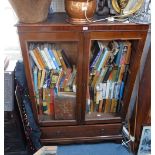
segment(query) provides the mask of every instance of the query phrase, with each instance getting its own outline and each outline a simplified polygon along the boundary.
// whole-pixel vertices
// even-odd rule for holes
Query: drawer
[[[116,135],[121,134],[122,126],[121,122],[116,124],[112,124],[98,125],[88,125],[72,126],[54,127],[41,127],[41,130],[42,134],[41,138],[45,139],[56,138],[67,138],[82,137],[86,137],[103,136]]]

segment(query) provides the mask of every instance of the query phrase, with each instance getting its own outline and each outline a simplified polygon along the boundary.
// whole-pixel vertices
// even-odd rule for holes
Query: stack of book
[[[87,98],[86,111],[89,112],[99,112],[112,113],[119,112],[121,108],[121,101],[123,97],[124,85],[126,81],[129,67],[129,64],[131,52],[131,43],[128,41],[110,41],[108,42],[94,41],[91,51],[90,62],[89,71],[90,69],[89,76],[89,86],[87,92]]]
[[[54,119],[54,106],[55,96],[60,96],[65,95],[65,91],[69,95],[70,93],[75,96],[76,92],[76,74],[77,70],[75,65],[71,65],[67,56],[64,50],[55,48],[56,47],[52,44],[46,43],[37,43],[39,44],[34,43],[30,43],[29,46],[29,52],[30,56],[33,75],[33,77],[34,87],[35,91],[39,114],[44,114],[51,115]]]

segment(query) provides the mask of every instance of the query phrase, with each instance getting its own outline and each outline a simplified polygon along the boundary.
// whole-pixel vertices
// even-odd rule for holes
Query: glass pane
[[[38,116],[40,121],[61,120],[75,120],[76,96],[76,83],[77,61],[77,43],[73,42],[58,42],[54,43],[48,42],[29,42],[28,45],[32,70],[36,101],[37,101]]]
[[[93,119],[105,119],[110,118],[120,112],[122,103],[121,105],[124,90],[124,86],[126,82],[127,74],[128,71],[131,52],[131,42],[129,41],[122,41],[118,40],[108,41],[98,41],[96,40],[91,42],[90,60],[89,67],[89,74],[88,81],[89,81],[87,89],[87,93],[86,114],[86,120]]]

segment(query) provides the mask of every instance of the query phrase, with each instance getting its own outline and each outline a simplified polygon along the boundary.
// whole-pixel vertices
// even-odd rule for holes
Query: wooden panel
[[[134,151],[136,151],[138,150],[138,146],[140,142],[141,135],[143,127],[143,125],[151,125],[151,118],[150,114],[151,108],[151,47],[148,52],[148,54],[146,59],[142,76],[139,87],[138,95],[138,99],[136,104],[138,104],[137,111],[137,115],[136,112],[136,106],[135,108],[135,112],[132,116],[131,123],[131,134],[135,136],[135,142],[133,143],[133,147]],[[136,120],[136,125],[135,123]]]
[[[117,134],[119,135],[113,135],[103,136],[87,137],[83,137],[67,138],[59,138],[45,139],[41,139],[42,146],[43,145],[59,144],[64,144],[79,143],[92,143],[103,142],[108,141],[112,142],[110,141],[115,141],[117,143],[121,143],[122,139],[123,138],[121,134]]]
[[[86,137],[101,136],[116,135],[121,133],[122,125],[121,123],[117,123],[119,124],[114,124],[98,125],[76,126],[66,126],[65,128],[63,127],[41,127],[42,134],[42,138],[44,139],[57,138],[64,138],[81,137]]]

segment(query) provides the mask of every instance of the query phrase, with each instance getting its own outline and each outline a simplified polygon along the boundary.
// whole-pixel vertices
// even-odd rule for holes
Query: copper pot
[[[93,18],[93,16],[96,10],[96,0],[88,0],[88,3],[87,0],[65,0],[65,9],[68,16],[68,21],[74,24],[82,24],[86,23]],[[87,9],[86,11],[85,13],[85,9]]]

